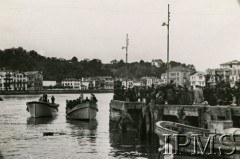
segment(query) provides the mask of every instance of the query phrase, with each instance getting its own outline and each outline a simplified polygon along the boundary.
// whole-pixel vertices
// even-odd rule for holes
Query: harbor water
[[[111,93],[96,94],[98,101],[98,106],[99,110],[97,115],[97,119],[89,122],[88,121],[70,120],[66,119],[65,112],[66,100],[76,99],[81,95],[77,94],[55,94],[55,102],[60,104],[59,109],[58,116],[51,118],[29,118],[30,114],[26,110],[26,102],[37,100],[39,99],[41,95],[15,95],[1,96],[5,100],[0,102],[0,158],[21,158],[26,159],[51,158],[55,159],[63,158],[76,159],[74,158],[85,159],[93,159],[130,158],[153,159],[158,158],[157,145],[151,144],[144,140],[140,140],[136,135],[136,133],[130,132],[122,134],[121,131],[109,125],[109,103],[113,96]],[[174,158],[192,159],[197,158],[190,156],[178,156]],[[43,136],[43,132],[54,132],[54,136]],[[91,95],[85,93],[85,97]],[[52,95],[48,95],[49,99]]]

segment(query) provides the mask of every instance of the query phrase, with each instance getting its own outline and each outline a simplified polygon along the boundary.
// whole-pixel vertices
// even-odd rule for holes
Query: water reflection
[[[4,159],[3,155],[2,154],[0,150],[0,159]]]
[[[143,140],[140,139],[139,136],[136,135],[136,132],[131,131],[126,133],[122,133],[121,130],[111,127],[109,131],[109,136],[111,147],[115,148],[113,149],[115,150],[111,152],[112,156],[117,157],[121,157],[126,158],[130,156],[136,158],[140,157],[141,158],[145,158],[154,159],[156,158],[158,154],[156,150],[157,150],[155,144],[150,145]]]
[[[27,119],[27,123],[28,125],[32,125],[47,124],[52,124],[53,122],[57,117],[55,116],[53,117],[46,117],[38,118],[28,117]]]

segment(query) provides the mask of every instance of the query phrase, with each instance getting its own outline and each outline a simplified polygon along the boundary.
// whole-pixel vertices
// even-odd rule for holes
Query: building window
[[[172,73],[169,75],[173,76],[176,76],[176,73]]]

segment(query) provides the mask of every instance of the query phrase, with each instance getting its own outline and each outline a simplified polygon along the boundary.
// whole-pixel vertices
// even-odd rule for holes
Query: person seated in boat
[[[85,102],[90,101],[88,98],[89,97],[86,97]]]
[[[51,98],[52,103],[53,105],[55,101],[55,97],[53,95]]]
[[[43,101],[43,98],[41,97],[40,96],[39,101]]]
[[[79,104],[81,104],[83,100],[82,100],[81,96],[78,98]]]

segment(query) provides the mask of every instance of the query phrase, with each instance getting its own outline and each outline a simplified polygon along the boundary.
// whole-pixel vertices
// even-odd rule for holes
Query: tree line
[[[93,60],[86,59],[80,60],[76,57],[71,58],[73,59],[67,60],[62,58],[50,57],[43,56],[39,54],[34,50],[28,51],[21,47],[16,48],[11,48],[3,50],[0,50],[0,69],[3,69],[17,71],[42,71],[44,80],[55,80],[60,81],[65,78],[76,78],[96,76],[106,76],[121,77],[125,77],[126,73],[126,63],[122,60],[119,61],[115,60],[115,63],[109,64],[103,64],[101,60],[97,59],[91,59]],[[150,62],[145,62],[142,60],[139,62],[132,62],[127,65],[129,78],[134,78],[138,79],[144,76],[151,76],[160,77],[162,73],[166,72],[166,64],[164,63],[159,67],[152,66]],[[188,65],[173,61],[170,62],[171,67],[177,66],[181,65],[185,67],[195,67],[192,65]]]

